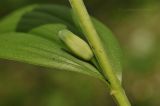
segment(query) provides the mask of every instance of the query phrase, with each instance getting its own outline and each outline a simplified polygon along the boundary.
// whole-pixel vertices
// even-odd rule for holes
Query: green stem
[[[102,68],[104,76],[107,78],[110,83],[111,95],[113,95],[119,105],[120,106],[131,106],[131,105],[122,87],[121,86],[120,82],[116,76],[113,70],[112,69],[111,65],[108,60],[108,57],[106,53],[99,37],[92,23],[89,15],[83,2],[83,0],[70,0],[70,3],[77,18],[80,24],[82,30],[90,45],[91,46],[94,53],[99,63],[101,68]]]

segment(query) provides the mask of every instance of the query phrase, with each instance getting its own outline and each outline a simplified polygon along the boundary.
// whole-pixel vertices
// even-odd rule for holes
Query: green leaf
[[[10,32],[15,31],[18,23],[21,18],[25,13],[29,12],[37,6],[38,5],[31,5],[33,6],[29,6],[18,10],[3,18],[0,22],[0,33]]]
[[[57,70],[61,70],[72,71],[81,73],[95,77],[99,79],[104,80],[102,76],[95,67],[94,67],[88,63],[78,59],[73,56],[62,49],[64,47],[63,46],[56,43],[58,42],[51,41],[46,39],[42,37],[37,36],[32,34],[21,33],[17,32],[9,32],[11,33],[0,34],[0,58],[11,60],[14,60],[27,63],[45,67],[52,68]],[[53,28],[57,27],[57,29],[61,29],[65,28],[62,26],[52,25],[50,26],[50,25],[46,27],[51,27]],[[58,30],[53,30],[55,31],[51,31],[54,33],[58,32]],[[41,28],[39,28],[35,30],[39,31],[38,30],[38,29],[41,30]]]
[[[68,28],[69,29],[76,33],[77,33],[77,29],[75,28],[74,23],[72,19],[72,14],[69,8],[64,6],[56,5],[41,5],[43,6],[38,6],[35,8],[34,8],[32,12],[29,12],[23,15],[22,19],[19,21],[19,25],[17,27],[17,31],[27,32],[31,29],[37,27],[41,25],[50,24],[55,24],[60,23],[66,25]]]
[[[104,80],[102,76],[99,72],[101,72],[101,70],[96,59],[95,58],[90,62],[86,62],[78,58],[71,53],[64,51],[66,50],[66,46],[60,41],[57,35],[57,33],[60,29],[64,29],[66,28],[68,29],[85,40],[85,38],[80,29],[79,31],[79,26],[76,25],[76,20],[73,19],[73,17],[71,9],[63,6],[53,5],[44,5],[40,6],[36,6],[32,11],[28,12],[22,16],[22,17],[18,22],[18,26],[16,21],[17,28],[16,29],[17,32],[29,32],[30,34],[14,33],[7,35],[8,37],[8,41],[10,38],[10,42],[14,41],[12,37],[17,39],[21,38],[21,34],[23,35],[25,41],[26,36],[33,36],[36,38],[32,39],[28,38],[28,43],[34,44],[29,46],[34,46],[38,47],[41,52],[33,53],[34,57],[33,57],[28,60],[27,61],[25,57],[28,53],[25,55],[26,50],[25,52],[24,50],[22,54],[18,54],[24,58],[14,58],[13,54],[11,58],[10,55],[6,55],[5,57],[1,54],[0,58],[6,58],[7,60],[7,57],[12,60],[16,60],[33,64],[59,69],[63,68],[65,70],[69,70],[73,71],[80,70],[82,70],[77,72],[86,73],[90,73],[87,75],[90,75]],[[121,51],[118,43],[116,39],[113,35],[111,31],[105,26],[102,23],[95,19],[93,19],[93,22],[96,29],[101,39],[107,53],[110,62],[119,79],[121,79],[122,71]],[[35,58],[37,54],[43,52],[41,55],[44,56],[44,51],[42,50],[45,50],[45,56],[49,58],[52,53],[52,57],[56,60],[62,56],[62,57],[70,60],[74,65],[78,63],[80,67],[81,68],[77,69],[71,65],[72,69],[68,64],[67,67],[71,68],[60,67],[60,63],[56,63],[57,61],[51,60],[55,63],[53,65],[48,65],[47,59],[43,64],[43,61],[37,61],[36,58]],[[52,43],[44,47],[43,43],[45,44],[47,43],[41,42],[33,43],[35,39],[47,40],[44,42]],[[19,45],[23,46],[19,43],[15,43],[13,47],[11,44],[8,48],[13,48],[9,51],[12,53],[12,51],[17,52],[13,49],[18,46],[15,45]],[[0,37],[0,42],[2,41],[1,36],[5,37],[2,34]],[[21,48],[17,50],[23,50],[24,47]],[[0,52],[5,51],[0,48]],[[32,48],[29,54],[33,54],[32,53]],[[3,42],[3,46],[4,44],[8,45],[7,43]],[[58,55],[54,55],[54,53],[56,54]],[[50,59],[49,63],[51,63]],[[22,42],[23,45],[23,40]],[[7,48],[6,51],[7,53]],[[38,57],[41,58],[40,56]]]
[[[95,28],[101,40],[105,50],[109,58],[109,60],[111,64],[112,68],[116,73],[117,76],[120,81],[122,81],[122,63],[123,63],[122,59],[123,55],[122,57],[122,52],[118,42],[112,32],[112,31],[99,21],[97,20],[93,17],[91,17]],[[79,24],[78,25],[78,21],[75,15],[73,14],[72,16],[76,26],[77,26],[77,29],[82,32],[82,31]],[[96,65],[95,61],[94,62]]]
[[[20,22],[19,26],[17,28],[18,31],[21,31],[26,32],[33,28],[37,26],[42,25],[49,23],[59,23],[64,24],[68,27],[67,28],[81,37],[85,40],[85,38],[77,23],[76,16],[75,18],[73,14],[72,16],[72,12],[69,8],[62,6],[57,6],[59,5],[54,6],[50,5],[43,5],[41,8],[41,6],[36,8],[31,12],[25,15],[24,16]],[[121,81],[122,78],[122,55],[121,50],[117,41],[115,37],[112,33],[107,27],[97,20],[93,18],[92,18],[94,25],[99,35],[107,53],[110,62],[114,71],[116,72],[117,76]],[[98,63],[94,58],[93,64],[97,66],[99,68]],[[37,20],[36,22],[32,20]],[[38,13],[35,15],[33,14]],[[27,19],[27,23],[26,21]],[[38,18],[39,17],[41,18]],[[59,21],[60,20],[62,21]],[[100,71],[100,68],[99,69]]]
[[[121,49],[117,40],[111,31],[112,30],[110,30],[103,24],[97,20],[93,18],[92,20],[97,31],[100,36],[100,38],[103,44],[107,54],[109,58],[109,60],[111,64],[112,68],[116,73],[119,80],[122,81],[122,62],[123,64],[122,57],[122,53]]]

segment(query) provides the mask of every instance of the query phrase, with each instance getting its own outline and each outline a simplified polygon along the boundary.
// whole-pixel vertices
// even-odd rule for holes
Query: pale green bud
[[[66,45],[71,51],[73,53],[79,57],[83,59],[88,61],[91,60],[92,56],[93,58],[93,53],[90,47],[86,42],[76,35],[71,32],[71,31],[65,29],[60,31],[59,32],[59,36],[60,38]]]

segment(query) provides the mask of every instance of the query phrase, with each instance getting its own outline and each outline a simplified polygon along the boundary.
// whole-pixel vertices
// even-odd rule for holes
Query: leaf
[[[33,10],[33,11],[28,13],[24,15],[23,16],[21,20],[19,21],[19,25],[17,27],[17,31],[21,31],[26,32],[33,28],[34,28],[40,25],[49,24],[55,24],[60,23],[66,25],[68,28],[69,29],[76,33],[77,33],[77,29],[75,28],[74,23],[72,19],[72,14],[69,8],[64,6],[56,5],[43,5],[38,7],[38,6],[34,9]]]
[[[68,29],[85,40],[85,38],[81,30],[79,30],[79,26],[76,25],[76,21],[72,17],[72,11],[68,8],[63,6],[53,5],[41,5],[43,6],[38,6],[36,7],[31,11],[23,15],[21,19],[19,21],[16,30],[18,32],[23,32],[30,33],[30,34],[18,33],[6,34],[5,35],[9,41],[13,43],[8,46],[8,49],[12,48],[6,56],[4,52],[7,52],[7,47],[2,49],[0,46],[0,53],[1,53],[0,58],[2,58],[20,61],[43,66],[48,67],[65,70],[72,71],[76,71],[90,75],[100,79],[104,80],[102,74],[100,74],[101,70],[95,58],[90,62],[86,62],[63,50],[66,49],[65,45],[60,41],[57,35],[57,32],[61,29],[67,28]],[[113,68],[120,80],[121,80],[122,71],[121,62],[122,64],[121,57],[121,51],[117,41],[110,30],[100,22],[97,20],[93,18],[93,22],[96,29],[101,39],[106,51],[109,58],[109,60]],[[5,44],[4,40],[4,34],[0,36],[0,42],[3,41],[3,42],[3,45],[6,44],[8,45],[7,42]],[[29,59],[25,58],[25,56],[29,56],[27,54],[32,54],[32,51],[34,56]],[[14,54],[20,54],[18,55],[22,57],[19,57],[16,55],[19,58],[14,58],[15,57],[12,53],[12,50]],[[28,47],[28,45],[30,49],[30,53],[25,52],[29,52],[23,49]],[[37,60],[36,55],[37,55],[39,60],[40,59],[45,60],[45,62]],[[28,37],[34,36],[34,38],[28,38],[23,36],[30,36]],[[27,40],[28,44],[24,42],[23,44],[23,40]],[[20,49],[15,45],[21,45]],[[67,62],[72,63],[66,65],[65,62]],[[23,34],[22,35],[24,39],[21,38],[20,34]],[[38,40],[45,40],[41,42],[36,40]],[[20,52],[22,48],[23,53],[20,53]],[[16,39],[21,39],[22,41],[18,40],[18,41]],[[60,63],[62,63],[62,68],[60,64]],[[77,69],[76,70],[77,63],[78,65]],[[33,45],[34,49],[30,47],[32,47]],[[4,50],[3,54],[1,52]],[[64,61],[62,62],[61,61],[64,59]],[[1,36],[3,37],[1,40]],[[18,42],[22,42],[20,43],[16,43]],[[1,42],[0,45],[2,45],[2,43]],[[47,63],[47,59],[49,60]],[[61,62],[59,63],[55,63],[57,62]],[[16,48],[16,50],[13,49]],[[37,43],[32,43],[35,42]]]
[[[97,32],[101,40],[103,45],[104,45],[104,48],[109,58],[110,63],[111,63],[112,68],[116,73],[117,76],[120,81],[122,81],[122,62],[123,64],[122,57],[122,52],[118,43],[118,42],[113,34],[109,28],[108,28],[103,24],[99,21],[97,20],[93,17],[91,17],[92,21]],[[82,31],[79,24],[77,19],[75,15],[73,14],[72,16],[76,26],[77,26],[77,29],[82,32]],[[98,67],[100,67],[99,65]]]
[[[109,58],[109,60],[111,64],[112,68],[116,73],[119,80],[122,81],[122,62],[123,64],[122,57],[122,53],[121,49],[117,40],[113,34],[105,25],[101,23],[97,20],[93,18],[92,20],[97,31],[100,36],[100,38],[103,44],[107,54]]]
[[[17,31],[22,31],[26,32],[33,28],[37,26],[42,25],[49,23],[57,23],[65,24],[69,30],[70,29],[73,32],[75,33],[85,40],[85,38],[77,23],[76,16],[75,18],[73,14],[72,16],[72,12],[69,8],[62,6],[57,6],[59,5],[54,6],[50,5],[44,5],[34,9],[33,11],[23,16],[22,20],[20,22],[19,26],[17,27]],[[103,24],[97,20],[93,18],[92,19],[93,23],[99,35],[107,53],[108,57],[113,69],[116,73],[119,80],[122,80],[122,53],[120,48],[118,42],[115,37],[109,29]],[[95,65],[96,65],[100,72],[100,69],[98,65],[98,62],[94,59],[95,60],[91,62]],[[36,22],[31,20],[37,20]],[[28,20],[26,23],[25,20]],[[38,13],[35,15],[33,14]],[[40,22],[44,21],[43,22],[43,23]],[[38,18],[39,17],[41,18]],[[53,20],[50,20],[51,19]],[[62,21],[59,21],[60,20]]]
[[[95,77],[99,79],[104,80],[103,78],[96,68],[91,65],[88,63],[80,60],[71,55],[63,50],[61,45],[57,44],[57,43],[32,34],[21,33],[17,32],[12,32],[8,33],[2,34],[0,36],[0,58],[11,60],[14,60],[27,63],[46,67],[55,69],[60,70],[72,71],[81,73]],[[54,25],[52,25],[48,27],[50,27],[54,28],[57,27],[57,29],[62,29],[65,27]],[[54,30],[56,31],[51,31],[55,33],[59,30]]]
[[[31,11],[31,10],[37,6],[38,5],[31,5],[33,6],[29,6],[18,10],[3,18],[0,22],[0,33],[11,32],[16,30],[17,25],[19,21],[23,15],[24,14]]]

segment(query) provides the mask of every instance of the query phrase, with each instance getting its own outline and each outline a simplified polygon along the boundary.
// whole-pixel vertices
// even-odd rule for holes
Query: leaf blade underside
[[[77,35],[78,35],[85,40],[84,36],[81,30],[79,30],[79,26],[77,26],[75,21],[72,17],[72,12],[70,8],[64,6],[54,5],[40,5],[42,6],[37,6],[33,8],[28,12],[24,14],[24,13],[19,16],[19,22],[17,19],[13,24],[12,22],[8,21],[7,25],[9,25],[15,26],[1,31],[0,32],[11,32],[16,31],[13,33],[0,34],[0,58],[8,59],[11,60],[15,60],[32,64],[37,65],[53,68],[61,70],[68,70],[72,71],[79,72],[92,76],[93,76],[99,79],[104,80],[103,76],[100,72],[100,69],[96,69],[97,63],[98,65],[97,61],[91,62],[86,62],[76,57],[70,53],[62,50],[66,48],[64,44],[60,41],[57,34],[59,30],[67,28]],[[122,71],[121,63],[122,65],[121,56],[121,51],[116,39],[115,38],[110,30],[97,20],[93,18],[93,23],[98,33],[99,34],[108,56],[111,64],[118,77],[121,77],[118,79],[121,79]],[[27,56],[28,48],[30,51],[31,47],[32,49],[29,53],[29,54],[33,54],[28,59],[23,57]],[[5,42],[2,40],[7,39],[10,43],[9,45]],[[1,27],[6,24],[1,24],[2,23],[6,23],[2,21],[3,22],[0,22],[0,27]],[[28,38],[24,36],[33,37],[34,35],[34,39]],[[4,47],[2,46],[4,45],[8,45],[9,46]],[[15,45],[21,45],[19,48]],[[8,51],[8,55],[4,53]],[[10,17],[12,18],[15,17],[11,15]],[[19,39],[19,41],[15,40],[12,39]],[[27,40],[27,43],[22,41]],[[19,54],[22,57],[18,57]],[[26,39],[22,39],[22,37],[24,38]],[[36,40],[40,40],[39,42]],[[23,51],[22,53],[19,51]],[[18,55],[16,55],[16,51],[17,53]],[[17,56],[17,58],[13,58],[15,57]],[[37,60],[40,59],[42,60]],[[64,68],[67,67],[69,68]],[[9,16],[8,19],[9,20]]]

